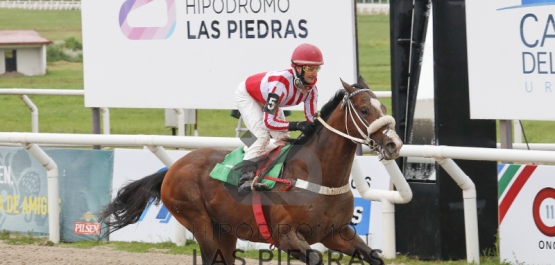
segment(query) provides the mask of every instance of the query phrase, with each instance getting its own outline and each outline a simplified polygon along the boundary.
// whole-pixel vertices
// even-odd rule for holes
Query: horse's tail
[[[108,231],[101,236],[103,238],[116,231],[128,225],[138,222],[145,208],[151,203],[158,205],[161,200],[161,196],[160,192],[162,182],[168,170],[164,170],[135,181],[131,182],[119,189],[116,198],[114,198],[112,202],[104,207],[99,218],[104,224],[108,225]]]

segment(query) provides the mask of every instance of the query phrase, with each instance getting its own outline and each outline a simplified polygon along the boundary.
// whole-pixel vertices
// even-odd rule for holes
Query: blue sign
[[[355,229],[358,235],[365,235],[369,234],[370,229],[370,219],[371,205],[371,201],[367,200],[363,198],[355,197],[354,200],[354,208],[352,220],[351,222]]]

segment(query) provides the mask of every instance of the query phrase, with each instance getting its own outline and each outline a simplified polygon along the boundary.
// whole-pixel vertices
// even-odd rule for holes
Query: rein
[[[386,125],[391,125],[393,128],[395,125],[395,120],[392,116],[386,115],[379,118],[374,121],[370,124],[365,120],[361,118],[359,113],[354,106],[352,102],[351,98],[364,91],[370,91],[370,89],[361,89],[349,94],[345,94],[341,108],[347,107],[345,114],[345,120],[346,134],[332,127],[324,121],[321,117],[317,117],[318,121],[320,121],[324,127],[333,132],[356,143],[363,144],[369,146],[373,151],[377,151],[380,147],[370,136],[380,128]],[[363,138],[352,137],[349,133],[347,123],[348,125],[349,118],[353,122],[359,133]],[[365,126],[366,132],[362,130],[357,122],[356,123],[355,117]]]

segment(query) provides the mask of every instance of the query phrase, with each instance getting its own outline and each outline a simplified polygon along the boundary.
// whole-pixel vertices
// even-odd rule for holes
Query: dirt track
[[[0,264],[24,264],[33,265],[37,264],[50,265],[57,265],[74,264],[78,265],[95,264],[113,264],[124,265],[131,264],[135,265],[160,264],[193,264],[192,256],[163,254],[161,253],[133,253],[114,250],[106,248],[81,249],[52,246],[24,245],[12,245],[0,242]],[[200,259],[196,262],[200,264]]]
[[[11,245],[0,241],[0,264],[35,265],[39,264],[44,265],[89,265],[109,264],[118,265],[169,265],[186,264],[190,265],[194,264],[192,256],[166,254],[153,252],[151,253],[134,253],[114,250],[104,247],[89,249],[82,249],[53,246],[27,245]],[[255,260],[247,260],[246,265],[255,265],[260,264]],[[195,264],[201,264],[200,256]],[[276,265],[278,262],[263,263]],[[298,262],[292,262],[289,264],[302,264]],[[236,264],[241,264],[241,261],[237,261]],[[286,262],[281,264],[287,264]]]

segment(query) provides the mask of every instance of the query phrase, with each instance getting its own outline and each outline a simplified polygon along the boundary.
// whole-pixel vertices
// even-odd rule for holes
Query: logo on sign
[[[75,222],[74,225],[74,234],[91,235],[100,235],[101,229],[100,223],[86,222]]]
[[[187,39],[202,39],[237,38],[241,39],[290,38],[307,38],[309,33],[307,19],[279,19],[279,16],[271,18],[267,15],[284,14],[289,12],[291,8],[290,0],[254,1],[250,2],[236,1],[206,1],[189,1],[184,5],[187,15],[194,17],[203,17],[213,18],[232,15],[250,16],[263,15],[265,19],[227,19],[201,20],[186,20]],[[121,31],[130,40],[160,40],[169,38],[175,31],[177,16],[175,0],[165,0],[165,16],[154,11],[154,6],[160,4],[161,0],[126,0],[121,6],[119,14],[119,23]],[[165,24],[159,27],[133,27],[130,22],[130,14],[140,8],[150,11],[144,20],[155,20],[165,19]]]
[[[552,93],[555,87],[551,80],[543,77],[547,75],[551,75],[555,74],[555,65],[553,47],[555,43],[555,20],[553,14],[545,14],[543,6],[549,5],[555,5],[555,0],[522,0],[520,5],[499,8],[498,11],[522,8],[526,8],[522,12],[518,26],[513,32],[518,32],[521,46],[521,54],[522,74],[529,78],[524,83],[523,89],[529,93],[541,91]],[[542,77],[544,79],[531,79],[530,76]]]
[[[167,14],[167,20],[165,25],[161,27],[133,27],[129,25],[128,18],[129,14],[133,11],[153,1],[154,0],[127,0],[121,5],[119,16],[119,24],[122,32],[128,39],[135,40],[154,40],[167,39],[172,35],[176,25],[176,17],[175,0],[166,0]]]
[[[540,232],[547,236],[551,237],[555,237],[555,214],[554,210],[555,198],[555,189],[547,187],[539,191],[535,198],[533,202],[533,215],[534,221],[536,225]]]

